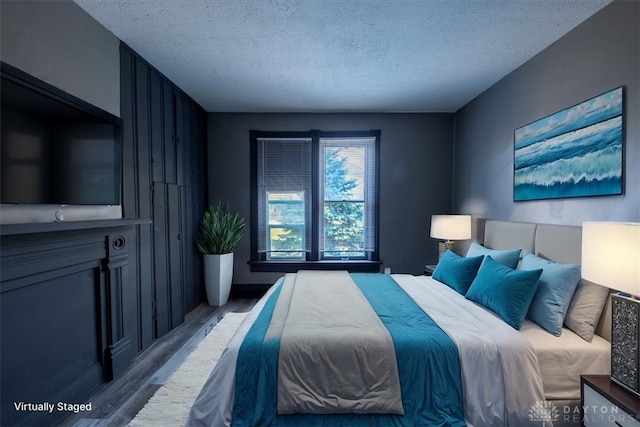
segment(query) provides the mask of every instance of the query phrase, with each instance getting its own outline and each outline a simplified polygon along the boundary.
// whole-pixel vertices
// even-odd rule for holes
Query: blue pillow
[[[494,260],[491,256],[487,256],[479,270],[466,295],[467,298],[480,304],[497,314],[507,323],[514,328],[519,330],[525,317],[538,286],[538,281],[543,269],[525,271],[512,269]]]
[[[534,297],[526,317],[538,324],[555,336],[561,336],[562,326],[570,303],[581,277],[581,264],[562,264],[543,259],[525,250],[519,269],[526,270],[542,269],[538,289]]]
[[[470,257],[482,255],[490,255],[494,260],[499,262],[510,268],[515,269],[518,263],[522,249],[495,250],[487,248],[475,242],[472,242],[465,256]]]
[[[483,260],[483,256],[473,257],[462,257],[449,250],[447,250],[439,261],[432,276],[434,279],[444,283],[461,294],[465,294],[475,277],[479,267]]]

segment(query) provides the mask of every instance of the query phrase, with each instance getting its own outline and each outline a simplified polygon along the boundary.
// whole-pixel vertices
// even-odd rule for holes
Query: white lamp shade
[[[636,296],[640,295],[640,223],[590,222],[584,222],[582,230],[582,277],[587,280],[620,291],[626,292]]]
[[[433,215],[431,221],[430,237],[438,239],[449,240],[466,240],[471,238],[471,215]]]

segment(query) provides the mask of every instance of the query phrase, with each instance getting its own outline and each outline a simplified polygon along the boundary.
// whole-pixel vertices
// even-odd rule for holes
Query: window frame
[[[251,172],[250,181],[251,213],[250,218],[251,258],[249,262],[252,272],[296,272],[301,269],[326,270],[347,270],[351,272],[379,272],[381,263],[379,256],[379,225],[380,161],[381,130],[357,131],[327,131],[313,130],[301,132],[281,131],[266,131],[250,130]],[[319,187],[320,183],[319,162],[319,142],[321,138],[366,138],[375,137],[375,182],[374,201],[376,212],[374,223],[375,234],[373,251],[369,252],[367,258],[357,259],[322,258],[319,252],[320,210],[321,204]],[[259,252],[258,229],[258,140],[267,138],[274,139],[307,138],[311,139],[312,188],[311,207],[311,250],[307,252],[305,260],[281,260],[267,259],[266,254]]]

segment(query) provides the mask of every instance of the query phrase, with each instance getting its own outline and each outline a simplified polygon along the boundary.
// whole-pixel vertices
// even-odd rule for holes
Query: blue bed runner
[[[394,343],[398,365],[405,415],[336,414],[332,415],[300,414],[278,415],[276,411],[277,401],[277,369],[280,338],[264,340],[282,284],[280,280],[240,347],[237,363],[235,396],[233,414],[233,426],[368,426],[465,426],[460,367],[457,346],[388,275],[363,273],[350,275],[387,328]]]

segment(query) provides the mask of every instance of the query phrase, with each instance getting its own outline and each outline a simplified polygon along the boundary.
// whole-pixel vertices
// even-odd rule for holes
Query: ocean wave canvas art
[[[514,141],[514,200],[518,201],[559,198],[622,194],[623,184],[623,88],[619,87],[610,91],[515,130]]]

